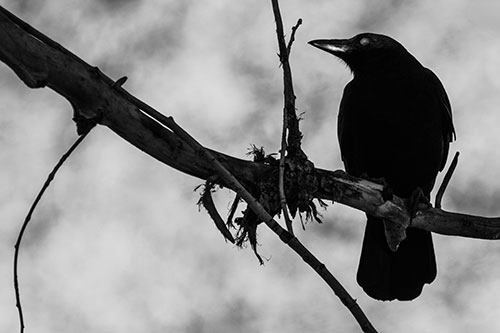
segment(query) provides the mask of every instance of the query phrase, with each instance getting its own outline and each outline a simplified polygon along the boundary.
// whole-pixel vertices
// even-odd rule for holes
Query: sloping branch
[[[7,11],[0,6],[0,60],[9,66],[28,87],[33,88],[49,87],[67,99],[73,107],[75,121],[97,120],[100,125],[106,126],[133,145],[163,163],[182,172],[205,180],[217,174],[213,166],[199,157],[193,149],[171,131],[141,111],[139,107],[131,101],[130,95],[96,67],[92,67],[81,59]],[[372,215],[384,218],[404,226],[409,224],[409,216],[403,200],[396,197],[391,201],[385,201],[382,196],[382,186],[369,181],[349,176],[341,170],[331,171],[315,168],[314,173],[316,177],[311,180],[317,183],[316,192],[311,194],[316,198],[330,200],[361,210]],[[433,207],[419,212],[412,222],[412,227],[420,228],[440,234],[483,239],[498,239],[500,235],[500,218],[491,218],[448,212]],[[269,176],[277,173],[277,166],[264,163],[243,160],[210,149],[211,154],[218,160],[246,187],[252,189]],[[220,185],[232,188],[221,180]]]
[[[121,86],[125,81],[125,77],[115,81],[104,74],[96,67],[92,67],[81,59],[7,11],[0,6],[0,60],[7,64],[29,88],[49,87],[67,99],[73,108],[74,117],[79,133],[90,123],[98,123],[107,127],[136,147],[160,161],[182,172],[199,178],[216,182],[241,194],[243,189],[258,193],[265,184],[277,184],[278,167],[275,163],[246,161],[212,150],[197,146],[172,129],[173,119],[165,116],[127,92]],[[400,230],[387,241],[393,249],[404,239],[406,227],[411,226],[442,234],[484,239],[498,239],[500,235],[500,218],[489,218],[448,212],[435,208],[424,208],[411,220],[404,200],[396,197],[389,201],[383,199],[383,186],[369,181],[349,176],[341,170],[331,171],[313,168],[302,181],[301,186],[308,189],[311,197],[330,200],[344,204],[392,222],[394,230]],[[253,193],[246,193],[245,199],[252,209],[261,210],[262,220],[275,232],[330,284],[338,283],[317,259],[294,237],[281,228],[272,218],[280,209],[268,203],[265,211],[258,200],[252,198]],[[300,150],[300,140],[301,136],[296,118],[291,120],[289,141],[296,143],[296,151]],[[293,114],[293,90],[290,90],[284,104]],[[339,296],[353,313],[358,312],[355,301],[346,301],[347,298]],[[361,321],[364,330],[371,331],[370,323]],[[281,52],[289,51],[291,41],[287,49],[280,46]],[[222,173],[227,173],[231,177],[216,177]],[[309,166],[314,165],[302,154]],[[290,138],[295,133],[295,140]],[[291,86],[291,72],[289,80]]]
[[[377,332],[356,301],[326,267],[294,236],[291,219],[288,214],[288,207],[291,207],[292,214],[295,214],[297,209],[307,211],[315,205],[311,203],[310,190],[316,187],[315,183],[311,186],[298,186],[297,197],[304,196],[291,206],[287,204],[284,184],[286,165],[291,169],[299,169],[298,178],[308,178],[314,175],[314,165],[303,151],[301,145],[302,134],[299,129],[299,120],[296,114],[294,90],[290,62],[290,54],[296,31],[302,23],[302,19],[298,20],[296,25],[292,28],[292,32],[287,46],[285,39],[282,19],[278,0],[271,0],[276,25],[276,29],[279,51],[280,62],[283,70],[284,98],[283,123],[279,167],[279,193],[281,208],[290,237],[282,237],[281,227],[269,216],[265,216],[266,212],[260,212],[261,219],[288,245],[298,254],[302,257],[305,262],[316,271],[349,310],[364,332],[373,333]],[[259,213],[259,207],[251,207],[254,212]],[[313,214],[316,215],[313,209]]]

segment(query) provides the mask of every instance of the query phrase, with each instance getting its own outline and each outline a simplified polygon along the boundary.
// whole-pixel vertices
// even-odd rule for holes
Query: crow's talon
[[[410,198],[408,199],[407,208],[409,212],[411,220],[412,219],[413,219],[416,215],[419,210],[424,210],[432,206],[428,197],[424,194],[423,190],[419,187],[417,187],[411,194]]]

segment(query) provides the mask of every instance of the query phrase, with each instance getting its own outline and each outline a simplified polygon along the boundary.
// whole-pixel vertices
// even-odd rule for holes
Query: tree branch
[[[286,115],[287,123],[287,127],[289,131],[288,136],[288,152],[291,156],[298,157],[305,156],[301,149],[301,143],[302,135],[299,129],[299,122],[295,112],[295,98],[293,87],[291,70],[289,62],[289,50],[293,41],[291,38],[288,48],[285,42],[283,26],[279,5],[277,0],[271,0],[276,24],[276,31],[278,42],[280,62],[283,68],[284,92],[284,111]],[[296,30],[302,21],[300,18],[296,25],[293,29],[292,36],[294,36]]]
[[[205,180],[217,173],[213,166],[203,160],[182,139],[153,119],[145,114],[128,98],[129,94],[124,89],[113,87],[115,82],[96,68],[91,66],[55,42],[49,43],[32,34],[8,18],[5,14],[6,10],[0,6],[0,60],[6,64],[31,88],[49,87],[66,98],[73,107],[75,112],[87,119],[100,119],[99,124],[106,126],[130,143],[159,161],[186,174]],[[312,181],[317,182],[317,189],[313,196],[320,199],[330,200],[391,220],[391,214],[384,215],[389,204],[400,213],[400,219],[408,215],[403,200],[395,197],[393,201],[384,202],[381,194],[382,186],[368,181],[350,176],[341,170],[332,171],[314,168],[315,177]],[[446,235],[483,239],[498,239],[500,235],[500,218],[491,218],[447,212],[436,208],[432,208],[421,212],[414,218],[411,226]],[[209,150],[245,187],[256,187],[266,176],[277,172],[277,166],[262,162],[252,162],[233,157],[217,151]],[[231,187],[221,181],[222,186]]]
[[[81,59],[7,11],[0,6],[0,60],[8,65],[29,88],[49,87],[67,99],[73,107],[74,119],[78,122],[89,120],[96,120],[102,125],[106,126],[142,151],[162,162],[184,173],[206,180],[220,173],[222,169],[227,170],[238,182],[230,181],[226,178],[218,181],[222,185],[237,191],[242,188],[249,190],[259,189],[263,182],[277,183],[278,166],[270,163],[245,161],[210,149],[205,149],[221,166],[215,165],[213,160],[199,159],[199,152],[175,133],[167,128],[169,118],[163,115],[121,88],[122,79],[117,83],[95,67],[89,65]],[[396,197],[389,201],[385,201],[382,196],[383,186],[369,181],[349,176],[341,170],[331,171],[314,168],[313,177],[306,180],[314,183],[312,197],[335,201],[395,223],[403,230],[410,225],[410,220],[404,200]],[[411,226],[446,235],[485,239],[500,239],[500,218],[491,218],[448,212],[435,208],[429,208],[418,212],[411,221]],[[323,267],[296,239],[276,224],[271,226],[291,247],[304,254],[303,258],[326,280],[329,273]],[[270,212],[264,221],[270,222],[274,212]]]
[[[60,159],[48,176],[41,189],[37,195],[30,208],[20,229],[15,245],[13,270],[14,280],[14,285],[16,300],[16,308],[17,306],[20,325],[20,332],[23,333],[25,328],[24,319],[18,280],[18,262],[21,244],[23,236],[31,219],[32,215],[41,199],[58,171],[73,152],[81,143],[89,132],[87,131],[80,136]]]
[[[226,183],[230,184],[247,203],[260,220],[264,222],[279,238],[300,256],[309,266],[315,270],[318,274],[328,285],[340,299],[345,306],[349,309],[360,325],[364,332],[376,333],[376,331],[359,306],[340,283],[326,267],[323,263],[318,260],[294,235],[282,228],[255,198],[251,193],[247,191],[229,171],[206,149],[201,146],[197,141],[181,128],[172,121],[170,129],[183,138],[183,140],[214,166],[217,170],[219,175],[224,179]]]
[[[299,129],[299,121],[296,114],[295,101],[296,97],[294,93],[291,68],[289,61],[289,57],[296,31],[302,22],[301,18],[292,29],[292,33],[287,47],[284,36],[283,25],[278,0],[271,0],[276,24],[276,31],[279,49],[279,55],[283,70],[284,94],[283,126],[282,131],[279,170],[279,194],[281,206],[287,228],[290,233],[292,238],[289,242],[280,237],[284,242],[288,244],[321,276],[352,314],[361,327],[364,332],[377,332],[360,307],[347,291],[328,270],[325,266],[316,259],[299,241],[293,234],[292,222],[288,214],[285,189],[284,187],[285,169],[285,160],[289,161],[290,165],[295,164],[295,167],[305,171],[314,165],[307,158],[301,147],[301,143],[302,135]],[[281,228],[276,222],[276,226],[265,222],[274,232],[276,227]],[[315,268],[319,264],[324,269],[320,269]],[[308,199],[306,207],[309,207],[310,203]],[[312,172],[304,172],[311,176]],[[305,257],[314,259],[308,261]],[[291,246],[296,243],[296,247]],[[297,207],[300,209],[305,207]]]
[[[292,33],[287,47],[285,41],[283,27],[278,0],[271,0],[275,18],[280,62],[283,68],[284,98],[283,119],[281,143],[279,169],[279,192],[281,208],[288,231],[293,234],[293,226],[288,211],[284,183],[286,158],[296,158],[306,160],[306,157],[301,148],[301,143],[302,135],[299,129],[298,120],[295,110],[295,98],[289,58],[292,45],[295,37],[295,33],[302,22],[301,18],[292,29]]]
[[[173,133],[139,110],[129,99],[129,94],[120,88],[114,87],[115,82],[96,67],[92,67],[76,56],[55,43],[40,39],[13,22],[3,13],[7,11],[0,6],[0,59],[11,68],[28,87],[33,88],[49,87],[67,99],[73,107],[75,114],[83,119],[93,119],[100,118],[99,124],[106,126],[127,141],[154,158],[182,172],[204,180],[216,173],[211,165],[199,160],[194,151]],[[218,152],[214,152],[219,160],[229,168],[238,178],[253,183],[271,169],[264,164],[239,159]]]
[[[405,200],[394,196],[391,201],[385,201],[382,194],[383,186],[369,181],[350,176],[341,170],[331,171],[316,169],[321,187],[315,196],[321,199],[329,199],[346,205],[403,226],[410,224],[409,214],[406,208]],[[500,217],[485,217],[445,211],[437,208],[428,208],[418,212],[411,222],[411,226],[444,235],[483,239],[495,240],[500,238]]]

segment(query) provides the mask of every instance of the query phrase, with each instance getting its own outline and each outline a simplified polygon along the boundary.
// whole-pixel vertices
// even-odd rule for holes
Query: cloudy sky
[[[260,253],[270,260],[262,267],[249,249],[238,249],[224,241],[206,214],[195,206],[200,195],[192,190],[202,181],[170,169],[126,143],[107,128],[96,128],[63,168],[39,206],[25,236],[20,259],[20,284],[28,332],[359,332],[356,322],[323,282],[264,226],[259,229]],[[282,88],[270,1],[228,0],[85,1],[67,0],[36,1],[2,0],[1,4],[112,78],[128,75],[126,89],[175,120],[206,146],[244,159],[250,143],[265,147],[268,152],[278,151],[281,128]],[[500,96],[500,3],[496,1],[434,0],[413,1],[323,0],[306,1],[281,1],[285,27],[290,28],[300,16],[305,21],[298,31],[291,58],[299,112],[303,113],[304,149],[317,166],[334,170],[342,167],[336,137],[336,114],[342,90],[351,77],[343,64],[307,45],[308,39],[349,37],[365,30],[391,35],[441,78],[452,101],[458,140],[450,149],[461,151],[461,160],[443,204],[447,210],[492,216],[500,214],[500,156],[498,131]],[[383,303],[370,300],[354,282],[364,227],[363,214],[337,204],[324,211],[324,225],[310,223],[297,236],[325,263],[359,303],[376,328],[384,332],[494,332],[499,330],[500,300],[500,246],[495,242],[434,235],[439,270],[437,279],[415,302]],[[25,214],[49,171],[76,137],[69,104],[51,90],[28,90],[7,66],[0,64],[0,298],[0,332],[15,332],[18,328],[12,279],[13,246]],[[232,198],[229,192],[219,191],[217,201],[224,211]]]

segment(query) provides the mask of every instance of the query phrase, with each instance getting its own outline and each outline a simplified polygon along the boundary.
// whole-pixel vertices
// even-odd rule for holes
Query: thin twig
[[[285,223],[287,230],[294,236],[292,221],[289,215],[287,206],[286,197],[284,186],[285,164],[285,160],[287,144],[286,138],[287,128],[287,113],[283,111],[283,123],[281,143],[280,157],[279,168],[279,193],[281,209],[282,210]]]
[[[306,158],[301,148],[301,143],[302,135],[299,129],[299,121],[296,115],[295,108],[295,97],[293,88],[292,75],[289,61],[289,57],[292,45],[295,38],[295,33],[302,22],[300,18],[297,23],[292,29],[291,37],[288,46],[286,46],[283,29],[283,25],[278,0],[271,0],[276,24],[276,31],[279,49],[280,60],[283,68],[284,86],[284,107],[283,126],[279,178],[279,183],[280,201],[286,224],[290,232],[292,232],[291,220],[287,216],[287,211],[284,187],[285,153],[285,148],[290,158]],[[313,267],[318,273],[329,285],[351,312],[360,325],[364,332],[376,332],[376,331],[355,301],[329,271],[320,263],[326,274],[322,276],[323,270],[318,270],[303,257],[305,261]],[[288,242],[284,241],[301,256],[305,253],[313,257],[315,262],[319,262],[298,240],[295,236]],[[292,241],[298,243],[297,248],[291,245]],[[286,133],[288,129],[288,146],[287,148]],[[269,216],[270,218],[263,221],[275,221]],[[274,230],[272,225],[268,224],[269,227]],[[277,223],[277,227],[281,228]]]
[[[287,54],[289,58],[291,51],[291,49],[292,45],[295,40],[295,35],[296,31],[298,28],[302,23],[302,19],[300,17],[294,27],[292,27],[292,31],[289,42],[288,41],[287,50]]]
[[[271,0],[276,24],[276,32],[279,50],[279,57],[283,69],[284,91],[284,111],[287,115],[288,141],[288,145],[287,149],[290,157],[297,157],[304,154],[300,148],[301,144],[302,135],[299,129],[299,122],[295,112],[295,98],[293,86],[291,70],[289,62],[289,55],[288,48],[285,41],[282,20],[278,2],[277,0]],[[297,23],[295,30],[298,28],[299,24]]]
[[[21,242],[29,222],[35,209],[46,190],[54,178],[57,172],[71,154],[85,138],[89,132],[88,131],[79,136],[78,138],[68,150],[60,159],[48,176],[40,191],[34,201],[25,219],[19,232],[17,240],[15,244],[14,261],[14,266],[13,270],[14,278],[14,284],[16,300],[16,306],[18,310],[20,325],[20,333],[24,332],[25,327],[20,295],[18,277],[18,261]]]
[[[232,235],[228,229],[224,221],[223,221],[216,208],[212,197],[212,193],[213,183],[209,181],[207,181],[201,198],[201,202],[214,222],[217,228],[222,234],[226,240],[229,240],[234,245],[235,241]]]
[[[372,333],[376,331],[357,303],[333,275],[328,270],[325,265],[316,258],[298,239],[282,228],[254,197],[246,189],[214,156],[183,129],[176,124],[172,117],[166,117],[165,122],[168,123],[168,127],[201,156],[208,160],[214,167],[217,171],[219,175],[231,188],[236,189],[237,193],[246,201],[248,205],[263,222],[286,244],[294,251],[312,268],[317,272],[320,276],[330,287],[357,320],[363,331]]]
[[[282,210],[288,232],[290,232],[293,236],[293,225],[288,211],[284,186],[285,168],[285,159],[287,148],[287,135],[288,131],[290,114],[295,115],[295,96],[291,100],[292,104],[287,107],[286,101],[288,100],[286,96],[293,95],[293,85],[291,77],[291,68],[290,70],[290,79],[285,81],[284,96],[285,94],[285,106],[283,110],[283,119],[281,143],[279,171],[279,190],[281,210]],[[286,51],[286,62],[288,63],[292,45],[295,38],[295,33],[302,22],[302,19],[299,19],[296,26],[292,27],[292,33]],[[284,43],[284,36],[277,35],[279,40],[281,36]],[[284,71],[284,77],[286,77],[285,70]]]
[[[457,151],[455,154],[451,164],[446,173],[443,179],[443,181],[436,195],[435,202],[435,208],[441,208],[441,204],[443,196],[458,163],[459,152]]]
[[[240,195],[238,194],[236,194],[235,199],[234,199],[232,204],[227,218],[226,225],[228,228],[231,227],[233,227],[233,218],[238,206],[241,199]]]
[[[295,112],[295,98],[293,90],[293,85],[291,73],[291,69],[289,63],[289,57],[292,45],[295,39],[295,33],[302,22],[302,19],[299,19],[296,25],[292,27],[292,31],[288,46],[285,46],[285,42],[281,17],[277,1],[275,7],[273,1],[273,6],[277,28],[277,35],[280,52],[280,61],[283,67],[284,83],[284,98],[283,119],[280,156],[279,171],[279,192],[281,208],[287,229],[292,235],[294,234],[292,222],[288,211],[284,186],[285,164],[285,158],[287,151],[287,133],[290,133],[289,138],[291,142],[296,141],[296,130],[298,130],[298,121]],[[298,150],[292,148],[289,152],[291,158],[294,154],[298,154]],[[294,142],[293,147],[301,148],[299,143]]]
[[[273,8],[276,24],[276,31],[279,49],[280,62],[281,62],[283,70],[284,90],[284,98],[283,119],[281,143],[279,170],[279,192],[281,209],[284,217],[287,229],[293,236],[293,229],[292,222],[288,213],[284,185],[285,162],[285,158],[287,150],[287,133],[291,132],[290,126],[293,118],[296,118],[295,111],[295,99],[291,74],[291,70],[289,64],[289,53],[285,42],[282,21],[278,1],[272,1]],[[289,157],[293,156],[289,153]]]

